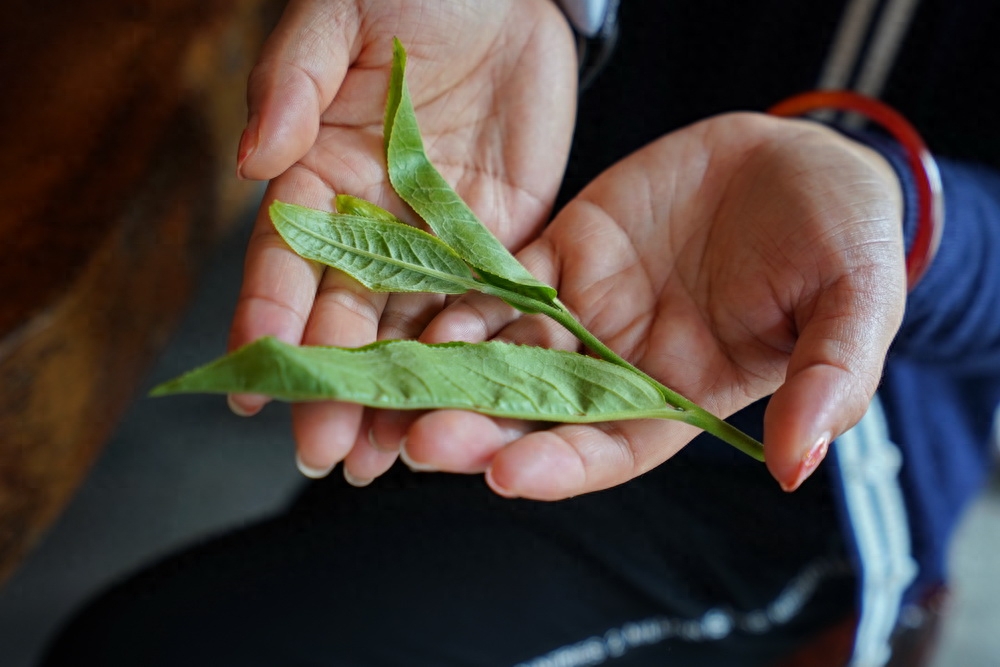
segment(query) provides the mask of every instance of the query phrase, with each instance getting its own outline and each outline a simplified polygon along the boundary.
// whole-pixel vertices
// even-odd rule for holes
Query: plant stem
[[[536,312],[546,315],[567,329],[589,349],[606,361],[630,370],[653,384],[663,396],[666,403],[678,413],[671,417],[697,427],[715,436],[758,461],[764,461],[763,445],[755,439],[704,409],[692,401],[659,382],[627,361],[602,342],[587,329],[556,299],[553,305],[492,285],[481,284],[480,291],[499,297],[510,304],[530,312]]]

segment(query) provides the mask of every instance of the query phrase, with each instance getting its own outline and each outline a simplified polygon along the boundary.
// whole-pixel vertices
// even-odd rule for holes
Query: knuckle
[[[376,302],[376,297],[374,293],[353,289],[349,286],[341,284],[334,284],[321,287],[317,294],[316,303],[317,307],[337,309],[344,311],[359,319],[364,323],[373,327],[377,326],[380,318],[380,309]]]
[[[382,315],[379,324],[379,333],[381,338],[408,338],[416,336],[422,330],[423,319],[416,314],[405,310],[397,309],[388,309]]]

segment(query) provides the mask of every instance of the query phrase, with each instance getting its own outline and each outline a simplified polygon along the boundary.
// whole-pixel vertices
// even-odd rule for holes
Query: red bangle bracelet
[[[800,116],[813,111],[828,109],[856,112],[875,122],[885,129],[904,149],[916,183],[918,200],[917,231],[906,257],[907,282],[911,291],[928,268],[939,246],[943,228],[944,206],[941,179],[936,162],[915,128],[899,113],[887,105],[873,98],[849,91],[837,90],[822,90],[802,93],[781,101],[768,110],[769,114],[785,117]]]

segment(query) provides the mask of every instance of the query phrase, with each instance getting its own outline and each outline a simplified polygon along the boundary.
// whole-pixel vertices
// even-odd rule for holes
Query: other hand
[[[615,165],[587,187],[519,257],[538,277],[558,287],[561,300],[587,327],[619,354],[663,383],[723,417],[773,393],[763,423],[765,455],[770,472],[787,491],[797,488],[823,458],[830,441],[862,418],[879,381],[886,353],[902,319],[906,296],[900,186],[889,163],[876,152],[816,123],[752,114],[731,114],[710,119],[668,135]],[[666,461],[698,433],[692,427],[671,421],[645,420],[545,428],[457,411],[434,411],[423,416],[410,427],[404,455],[415,467],[458,472],[485,472],[490,485],[500,494],[541,499],[559,499],[620,484]],[[501,339],[574,349],[576,340],[538,316],[524,316],[480,294],[463,298],[437,317],[422,336],[425,341]]]
[[[274,198],[330,211],[335,193],[346,193],[374,201],[405,219],[412,218],[388,185],[383,155],[382,122],[392,56],[392,37],[397,36],[409,50],[407,78],[429,156],[467,202],[508,247],[517,249],[533,238],[549,216],[569,151],[576,97],[576,57],[570,28],[551,0],[499,0],[481,4],[448,0],[292,0],[266,45],[248,81],[249,120],[240,145],[237,171],[244,178],[271,179],[247,251],[243,282],[228,342],[231,350],[267,334],[292,343],[358,346],[380,339],[416,337],[443,305],[443,299],[424,295],[390,296],[370,293],[343,274],[297,257],[274,231],[266,210]],[[363,411],[360,406],[329,402],[294,405],[293,418],[300,469],[312,476],[321,476],[349,454],[366,476],[390,467],[409,418],[385,411]],[[266,396],[230,396],[230,404],[237,413],[254,414],[267,401]]]

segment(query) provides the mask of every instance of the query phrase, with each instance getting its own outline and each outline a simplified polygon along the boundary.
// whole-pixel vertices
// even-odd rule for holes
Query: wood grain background
[[[280,12],[280,2],[265,0],[99,0],[87,3],[38,0],[5,8],[0,27],[0,373],[0,580],[7,576],[68,501],[132,398],[149,364],[165,342],[184,307],[200,267],[215,240],[250,210],[259,192],[258,186],[235,179],[235,150],[245,121],[244,82],[262,41]]]

